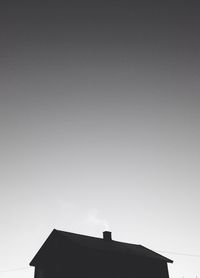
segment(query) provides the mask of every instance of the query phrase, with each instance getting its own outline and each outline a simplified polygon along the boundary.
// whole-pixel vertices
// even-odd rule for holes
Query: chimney
[[[103,239],[109,241],[113,240],[112,239],[112,235],[110,231],[104,231],[103,234]]]

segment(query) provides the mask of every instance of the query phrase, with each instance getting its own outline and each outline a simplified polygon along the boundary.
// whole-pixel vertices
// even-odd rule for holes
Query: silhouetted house
[[[152,278],[169,278],[167,263],[172,263],[173,261],[140,245],[125,243],[112,240],[111,236],[111,232],[106,231],[102,234],[104,239],[81,235],[57,230],[53,230],[31,262],[30,265],[35,267],[35,278],[88,278]]]

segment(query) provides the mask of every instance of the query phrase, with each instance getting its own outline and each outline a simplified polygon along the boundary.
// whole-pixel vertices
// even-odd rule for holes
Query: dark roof
[[[49,245],[53,246],[57,248],[67,248],[68,245],[76,247],[86,248],[92,250],[115,253],[116,254],[123,254],[131,256],[141,256],[144,258],[162,261],[172,263],[173,261],[147,248],[141,245],[126,243],[113,240],[106,240],[102,238],[98,238],[74,233],[57,230],[54,229],[43,245],[30,263],[31,266],[35,266],[40,259],[42,252],[44,254],[43,249]],[[58,253],[59,250],[55,251]],[[48,250],[52,250],[51,248]],[[47,251],[47,253],[51,251]]]

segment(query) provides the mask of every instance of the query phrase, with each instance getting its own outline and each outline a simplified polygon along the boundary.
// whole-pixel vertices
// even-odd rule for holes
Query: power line
[[[22,268],[9,269],[5,270],[1,270],[0,273],[13,272],[17,271],[31,269],[28,267],[20,267]]]
[[[169,251],[163,251],[160,250],[156,252],[164,253],[168,253],[176,255],[185,256],[196,257],[200,257],[200,255],[198,254],[192,254],[184,253]]]
[[[193,254],[183,253],[170,251],[156,250],[156,252],[162,253],[166,253],[182,256],[196,257],[200,257],[200,255],[198,254]],[[27,270],[31,268],[29,267],[23,267],[19,268],[4,270],[0,270],[0,273],[13,272],[23,270]]]

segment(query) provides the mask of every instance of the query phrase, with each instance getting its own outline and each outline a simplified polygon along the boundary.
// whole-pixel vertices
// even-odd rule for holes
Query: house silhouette
[[[112,240],[111,232],[105,231],[102,239],[58,230],[54,229],[30,263],[30,265],[35,267],[35,278],[63,278],[67,277],[74,278],[122,278],[145,278],[149,277],[156,278],[169,278],[167,263],[172,263],[173,261],[141,245],[137,245],[128,243],[120,242]]]

